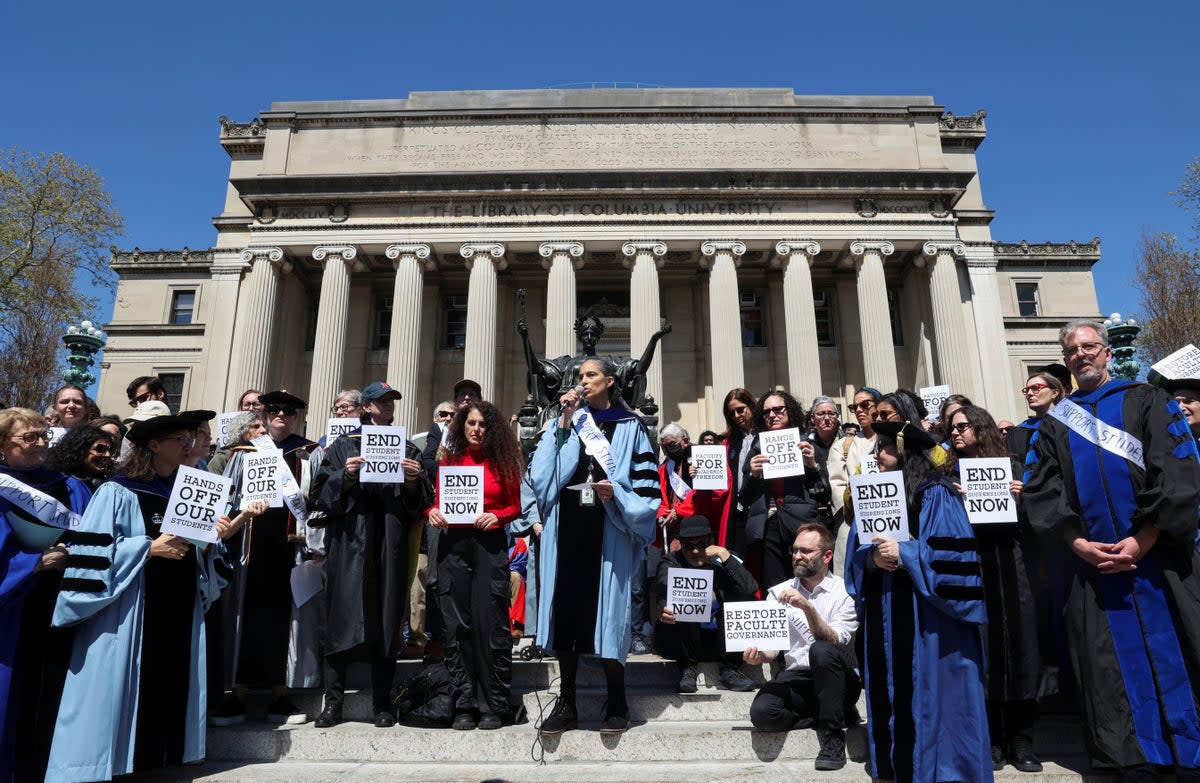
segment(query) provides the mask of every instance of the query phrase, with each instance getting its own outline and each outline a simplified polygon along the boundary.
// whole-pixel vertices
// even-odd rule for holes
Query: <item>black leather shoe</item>
[[[538,728],[540,735],[554,736],[569,730],[578,729],[578,719],[575,707],[559,697],[556,701],[551,713],[543,720]]]
[[[339,724],[342,722],[342,710],[340,705],[331,705],[325,707],[315,721],[314,726],[319,729],[323,729],[330,728]]]
[[[618,735],[623,733],[628,730],[630,723],[628,712],[618,714],[611,714],[606,716],[599,731],[603,735]]]
[[[396,723],[395,713],[387,710],[381,710],[376,712],[374,720],[375,727],[380,728],[388,728],[393,727]]]
[[[814,768],[819,771],[831,771],[838,770],[844,767],[846,763],[845,740],[845,733],[843,729],[826,728],[818,727],[817,732],[819,743],[819,752],[815,760]]]
[[[500,729],[503,725],[503,721],[501,717],[494,713],[482,713],[476,727],[481,730],[493,730]]]
[[[451,728],[455,730],[473,730],[477,726],[475,718],[470,713],[460,713],[455,716]]]
[[[1034,752],[1032,738],[1021,735],[1013,739],[1009,749],[1008,761],[1013,767],[1022,772],[1042,772],[1044,767]]]

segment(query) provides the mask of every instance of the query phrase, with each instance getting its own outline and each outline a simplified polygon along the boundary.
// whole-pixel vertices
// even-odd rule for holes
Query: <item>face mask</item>
[[[664,452],[668,458],[678,461],[686,454],[688,448],[680,444],[673,444],[669,446],[667,445],[663,445]]]

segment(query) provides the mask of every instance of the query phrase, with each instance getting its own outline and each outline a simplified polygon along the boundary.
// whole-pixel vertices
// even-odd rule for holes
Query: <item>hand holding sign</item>
[[[713,571],[705,569],[668,568],[667,606],[671,609],[674,622],[708,623],[712,620]]]
[[[696,490],[728,490],[728,470],[725,447],[717,445],[693,445],[692,449],[691,462],[689,470],[693,479],[692,488]]]
[[[218,540],[219,533],[218,525],[227,504],[232,485],[231,479],[181,465],[178,470],[160,529],[165,534],[176,535],[199,541],[212,543]]]
[[[191,546],[184,538],[165,533],[162,533],[152,541],[149,553],[150,557],[158,557],[170,560],[181,560]]]
[[[789,626],[786,607],[775,601],[729,602],[723,607],[726,645],[726,652],[738,652],[753,648],[760,650],[787,650],[791,648]]]
[[[960,460],[959,468],[965,504],[971,524],[1008,523],[1017,521],[1016,501],[1013,492],[1013,483],[1010,460],[1006,457],[996,458],[970,458]]]
[[[764,479],[770,479],[801,475],[805,473],[804,454],[801,447],[801,440],[798,428],[789,428],[780,430],[759,433],[760,456],[768,457],[766,461],[758,461]]]
[[[407,450],[406,432],[405,428],[379,425],[362,425],[362,441],[361,452],[363,460],[360,468],[361,474],[359,479],[361,483],[400,483],[405,481],[404,462]]]
[[[867,545],[873,543],[877,536],[896,541],[910,540],[907,504],[902,472],[897,471],[855,476],[850,477],[851,495],[859,545]]]
[[[453,466],[443,465],[438,471],[438,511],[448,525],[475,525],[478,518],[484,512],[483,503],[483,466]]]

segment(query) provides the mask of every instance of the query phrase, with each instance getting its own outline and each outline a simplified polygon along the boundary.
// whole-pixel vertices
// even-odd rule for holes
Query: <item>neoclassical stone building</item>
[[[800,97],[785,89],[605,89],[415,93],[405,100],[277,103],[247,124],[221,119],[219,141],[231,158],[228,187],[212,250],[116,251],[112,263],[120,278],[98,399],[105,411],[123,408],[125,383],[136,374],[161,374],[182,406],[228,409],[244,388],[287,388],[310,400],[308,435],[319,434],[335,390],[385,378],[404,393],[397,420],[419,431],[458,377],[473,376],[503,409],[516,411],[526,397],[527,371],[516,324],[524,291],[531,337],[540,357],[575,353],[575,317],[597,313],[607,325],[600,352],[638,355],[663,322],[672,324],[648,377],[662,421],[681,420],[692,430],[722,429],[719,402],[730,387],[789,388],[807,404],[818,392],[843,400],[863,382],[885,389],[947,383],[1010,419],[1026,413],[1018,392],[1030,366],[1056,359],[1055,331],[1066,319],[1099,315],[1091,267],[1100,259],[1099,241],[1031,244],[993,241],[975,153],[987,134],[984,113],[955,117],[929,97]]]

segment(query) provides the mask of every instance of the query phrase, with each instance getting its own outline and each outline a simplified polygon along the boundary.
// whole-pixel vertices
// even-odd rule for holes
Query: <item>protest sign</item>
[[[799,448],[800,436],[798,428],[789,428],[781,430],[763,432],[758,435],[761,453],[770,457],[770,461],[763,467],[763,478],[770,479],[801,475],[805,472],[803,455]]]
[[[360,483],[403,483],[405,479],[402,463],[406,454],[406,431],[404,427],[377,425],[362,425],[361,454],[365,461],[360,468],[359,479]]]
[[[667,603],[672,609],[677,622],[706,623],[712,621],[713,575],[712,570],[700,569],[668,568],[668,578]]]
[[[216,441],[219,447],[231,445],[235,439],[231,428],[233,420],[244,412],[242,411],[232,411],[218,414],[217,418]]]
[[[283,503],[278,480],[279,458],[279,449],[271,449],[262,451],[245,453],[242,462],[242,492],[239,510],[243,510],[252,502],[258,500],[267,501],[271,507],[282,507]]]
[[[1010,483],[1012,479],[1011,462],[1007,457],[994,458],[965,458],[960,460],[959,465],[961,483],[964,493],[964,501],[971,524],[1005,523],[1017,521],[1016,501],[1011,492]]]
[[[940,385],[938,386],[926,387],[919,389],[919,394],[929,414],[936,417],[939,414],[941,406],[950,395],[950,389],[949,385]]]
[[[56,445],[67,432],[67,428],[61,427],[49,427],[48,432],[50,437],[47,446],[48,448]]]
[[[717,445],[693,445],[691,449],[691,457],[692,463],[696,468],[696,473],[692,481],[692,488],[696,490],[728,490],[728,473],[725,447]]]
[[[232,486],[232,479],[184,466],[178,468],[173,487],[161,525],[161,532],[203,542],[215,543],[218,539],[216,526],[225,509]]]
[[[1159,385],[1166,381],[1196,378],[1200,378],[1200,350],[1194,344],[1189,344],[1152,365],[1146,379],[1152,384]]]
[[[874,455],[864,455],[859,463],[860,467],[860,471],[862,475],[878,473],[880,472],[877,459]]]
[[[897,541],[911,540],[908,525],[907,503],[902,471],[888,472],[854,476],[850,478],[851,494],[859,545],[871,544],[876,536],[880,536]]]
[[[321,565],[309,559],[292,568],[290,575],[290,583],[294,604],[297,608],[301,607],[319,593],[323,588],[323,570]]]
[[[787,650],[791,648],[786,606],[774,601],[727,602],[723,607],[726,648],[726,652],[741,652],[752,646],[762,651],[774,651]]]
[[[278,450],[278,447],[269,434],[264,433],[250,440],[250,442],[258,451],[267,451]]]
[[[451,525],[473,525],[477,517],[483,513],[483,502],[484,494],[482,466],[442,466],[438,470],[438,484],[439,510]]]
[[[339,437],[352,433],[362,425],[358,418],[330,418],[327,422],[327,435],[326,440],[327,444],[331,444]]]

